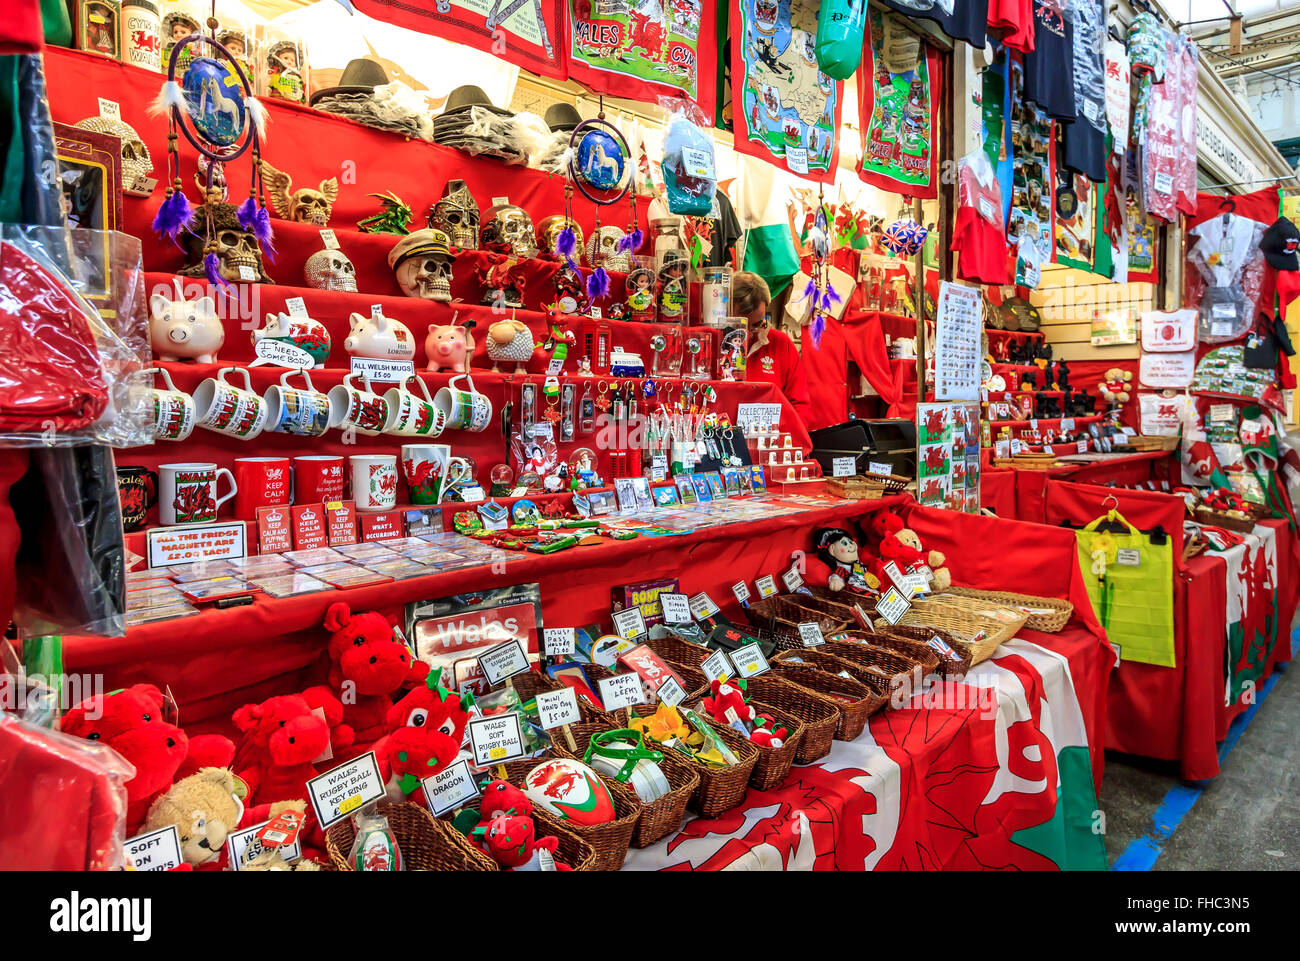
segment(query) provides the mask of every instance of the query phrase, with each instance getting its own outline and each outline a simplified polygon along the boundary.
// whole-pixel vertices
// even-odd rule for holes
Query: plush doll
[[[559,838],[555,836],[539,839],[535,838],[535,823],[530,815],[503,812],[490,817],[485,814],[483,820],[470,833],[470,840],[505,869],[531,871],[540,870],[539,851],[545,850],[554,855],[558,847]],[[556,860],[555,869],[565,871],[572,869]]]
[[[417,687],[395,704],[387,714],[387,735],[374,745],[381,772],[385,774],[390,798],[397,800],[424,799],[423,792],[418,790],[421,781],[447,768],[458,756],[473,700],[470,694],[458,695],[440,686],[441,668],[428,673],[422,686]]]
[[[233,715],[234,724],[243,734],[236,757],[235,770],[248,786],[250,803],[264,804],[307,798],[306,781],[319,774],[313,762],[328,750],[344,752],[352,743],[351,729],[341,723],[343,709],[339,700],[316,689],[302,694],[276,696],[260,703],[242,706]]]
[[[710,696],[703,698],[702,706],[714,721],[724,725],[731,725],[737,720],[743,723],[747,729],[756,716],[756,709],[746,702],[742,685],[743,681],[734,683],[724,679],[714,679],[710,684]]]
[[[779,725],[770,715],[758,714],[755,718],[753,730],[750,734],[750,740],[756,745],[778,748],[783,746],[788,735],[788,729]]]
[[[182,729],[163,720],[164,695],[155,685],[138,684],[129,688],[86,699],[69,710],[62,719],[60,728],[66,734],[106,744],[125,757],[135,768],[136,774],[126,785],[128,805],[127,836],[136,834],[154,800],[167,791],[175,779],[203,766],[227,766],[235,753],[231,740],[218,735],[200,735],[190,739]]]
[[[332,632],[328,650],[329,664],[328,687],[323,690],[343,703],[343,721],[353,732],[352,745],[345,755],[336,749],[335,758],[340,761],[363,754],[384,734],[387,715],[392,706],[394,693],[423,682],[428,666],[413,658],[409,648],[395,636],[395,622],[376,612],[352,613],[346,603],[336,602],[327,609],[324,621],[325,628]]]
[[[947,559],[942,552],[925,550],[919,537],[915,532],[904,526],[903,520],[889,511],[873,520],[873,529],[885,531],[877,548],[882,563],[889,561],[894,561],[902,572],[913,566],[928,565],[934,574],[933,589],[941,592],[951,585],[951,573],[943,566]]]
[[[876,593],[880,586],[880,579],[860,559],[859,547],[853,535],[841,528],[821,528],[814,532],[814,545],[818,556],[830,569],[826,587],[833,591],[845,591],[862,594]]]
[[[1130,398],[1129,388],[1133,377],[1132,371],[1125,371],[1117,367],[1111,367],[1104,374],[1105,380],[1097,385],[1102,398],[1109,404],[1126,404]]]
[[[500,814],[512,813],[529,816],[533,815],[533,805],[523,790],[503,780],[496,779],[482,785],[482,794],[479,807],[481,819],[490,819]]]

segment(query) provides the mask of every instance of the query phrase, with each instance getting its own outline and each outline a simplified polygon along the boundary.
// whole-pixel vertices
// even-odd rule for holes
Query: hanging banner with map
[[[938,128],[938,109],[941,98],[940,60],[937,52],[911,32],[894,27],[892,19],[876,9],[869,10],[862,62],[857,72],[860,128],[863,132],[862,158],[858,170],[861,180],[887,191],[929,200],[938,197],[938,151],[934,149]]]
[[[569,76],[596,93],[651,103],[660,95],[683,95],[697,104],[712,124],[715,109],[716,61],[716,4],[699,0],[568,0],[570,17],[568,40]]]
[[[830,184],[838,161],[838,141],[844,85],[819,71],[815,54],[818,4],[812,0],[731,0],[732,107],[735,150],[760,158],[808,179]]]

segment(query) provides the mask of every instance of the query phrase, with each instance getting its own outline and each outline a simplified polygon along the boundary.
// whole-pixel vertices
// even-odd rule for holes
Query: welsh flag
[[[1208,537],[1208,549],[1224,558],[1226,564],[1228,624],[1225,658],[1225,703],[1231,705],[1239,702],[1246,689],[1256,689],[1277,641],[1286,634],[1288,625],[1281,624],[1277,608],[1277,571],[1276,538],[1273,529],[1260,525],[1249,535],[1229,531]]]

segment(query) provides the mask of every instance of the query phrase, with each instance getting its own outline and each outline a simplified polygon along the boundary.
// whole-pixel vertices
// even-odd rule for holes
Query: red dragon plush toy
[[[326,610],[324,627],[332,633],[328,649],[329,665],[328,686],[319,692],[339,699],[343,706],[342,720],[353,732],[352,746],[345,754],[335,749],[335,759],[341,761],[364,754],[385,733],[388,710],[392,709],[394,693],[423,682],[429,667],[414,658],[406,644],[396,638],[394,621],[377,612],[352,613],[346,603],[336,602]],[[318,689],[309,689],[314,697]]]
[[[338,700],[321,689],[312,689],[302,694],[276,696],[260,703],[242,706],[233,715],[234,724],[243,734],[235,760],[235,770],[249,787],[249,803],[262,804],[307,798],[306,781],[319,774],[313,762],[329,748],[336,753],[345,751],[352,743],[351,729],[341,723],[344,708]]]
[[[703,709],[719,724],[731,726],[734,719],[740,720],[745,726],[749,739],[755,744],[775,748],[781,747],[788,736],[788,729],[778,725],[772,717],[758,713],[756,708],[747,701],[745,694],[745,680],[733,681],[715,678],[710,684],[710,696],[702,700]]]
[[[540,870],[539,851],[547,851],[554,855],[560,839],[555,836],[539,839],[535,838],[535,826],[532,816],[503,812],[489,818],[486,814],[483,820],[470,832],[470,840],[504,868],[511,870]],[[555,865],[556,870],[572,870],[556,860]]]
[[[497,779],[482,785],[482,794],[479,807],[481,819],[490,819],[500,814],[513,814],[531,816],[533,812],[533,805],[523,790],[503,780]]]
[[[129,688],[86,699],[69,710],[62,718],[60,728],[64,733],[108,745],[128,760],[136,769],[136,774],[126,785],[128,805],[127,832],[131,836],[142,823],[152,802],[170,789],[174,781],[203,767],[228,765],[234,754],[234,744],[220,735],[201,735],[191,738],[180,728],[163,720],[164,694],[153,684],[136,684]]]
[[[387,715],[387,735],[373,746],[382,772],[386,774],[390,797],[415,797],[423,804],[423,792],[418,791],[421,781],[445,769],[454,761],[460,750],[473,701],[471,694],[457,695],[440,685],[441,668],[428,672],[423,685],[417,687],[390,708]]]

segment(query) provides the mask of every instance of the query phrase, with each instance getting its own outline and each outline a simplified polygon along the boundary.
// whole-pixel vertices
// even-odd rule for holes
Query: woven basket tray
[[[415,803],[397,803],[380,800],[376,810],[385,816],[396,840],[406,870],[449,871],[495,871],[499,868],[494,860],[479,850],[449,824],[435,819],[427,810]],[[328,828],[326,835],[326,849],[333,867],[340,871],[353,871],[354,867],[348,859],[355,837],[355,827],[350,816]]]
[[[631,788],[599,773],[600,780],[609,788],[614,801],[616,820],[604,824],[587,826],[561,820],[562,824],[592,846],[596,857],[592,870],[618,870],[623,864],[643,806],[635,793]],[[506,780],[522,788],[527,774],[550,756],[569,756],[557,750],[551,754],[506,763]],[[494,767],[491,775],[496,776]]]
[[[826,483],[828,491],[842,498],[854,500],[872,500],[882,498],[886,489],[883,483],[865,476],[852,476],[827,478]]]
[[[632,837],[631,846],[637,848],[647,847],[678,829],[685,817],[687,803],[698,787],[699,777],[694,764],[671,751],[664,750],[664,759],[659,765],[670,786],[669,793],[651,802],[641,802],[641,814]],[[581,761],[593,735],[611,730],[609,726],[593,724],[577,724],[570,727],[575,739],[576,750],[569,750],[565,741],[557,740],[557,753],[565,753]]]
[[[688,802],[688,808],[706,817],[714,817],[741,804],[747,791],[749,779],[759,757],[759,749],[748,740],[729,728],[716,724],[709,724],[740,760],[739,764],[726,768],[712,768],[682,754],[683,759],[690,763],[701,780]],[[648,705],[638,705],[634,710],[642,716],[649,716],[656,709]]]
[[[534,671],[513,676],[510,681],[522,700],[527,701],[535,698],[538,693],[560,690],[564,685],[548,676]],[[576,697],[582,722],[606,725],[608,729],[622,726],[611,713],[598,709],[580,696]],[[596,677],[592,670],[592,665],[584,665],[587,669],[595,690]]]
[[[760,755],[749,780],[750,787],[762,791],[773,789],[784,782],[797,756],[804,729],[803,722],[795,715],[755,698],[751,702],[758,714],[771,716],[778,726],[785,726],[789,731],[781,747],[775,748],[754,744]]]
[[[860,475],[867,480],[882,485],[887,493],[899,493],[906,489],[913,479],[907,475],[883,474],[868,471]]]
[[[921,648],[937,656],[938,664],[935,670],[944,677],[960,677],[967,673],[971,666],[971,652],[965,644],[949,632],[938,628],[929,629],[899,624],[862,637],[867,643],[907,653],[916,648]],[[926,642],[936,635],[953,650],[957,657],[953,659],[939,653]]]
[[[556,860],[568,866],[575,871],[595,871],[597,861],[595,852],[591,845],[576,833],[563,821],[554,817],[544,810],[535,809],[533,815],[535,838],[540,839],[555,836],[559,842],[554,855]],[[477,800],[464,806],[479,812],[481,802]]]
[[[849,621],[836,617],[830,617],[812,612],[789,600],[788,596],[777,595],[751,603],[746,613],[751,625],[761,639],[770,639],[777,649],[787,650],[802,647],[802,640],[798,630],[799,623],[816,622],[824,636],[841,633],[849,627]]]
[[[883,635],[850,634],[847,640],[828,643],[816,648],[817,652],[833,655],[858,666],[888,684],[891,691],[898,690],[901,696],[910,696],[912,692],[920,690],[927,675],[938,672],[939,656],[931,649],[910,641],[894,639],[892,646]]]
[[[1056,633],[1063,629],[1069,621],[1073,611],[1073,604],[1067,600],[1009,592],[990,591],[952,586],[943,593],[989,601],[1019,610],[1026,615],[1025,628],[1047,633]]]
[[[766,705],[771,705],[798,719],[802,725],[802,735],[795,753],[794,763],[809,765],[830,753],[840,718],[839,708],[822,697],[770,672],[748,680],[748,693]]]
[[[1220,511],[1204,506],[1197,506],[1195,510],[1195,520],[1200,524],[1228,529],[1240,533],[1251,533],[1258,522],[1260,514],[1254,513],[1248,518],[1243,518],[1230,513]]]
[[[700,664],[713,653],[712,649],[686,640],[674,633],[662,637],[647,640],[646,644],[656,653],[676,666],[685,666],[698,670]]]
[[[835,739],[845,741],[855,740],[862,732],[870,715],[889,704],[888,690],[867,683],[850,662],[812,650],[807,650],[784,652],[775,656],[772,669],[781,677],[824,699],[838,708],[840,713]],[[840,676],[840,670],[849,672],[853,679]]]
[[[918,599],[900,620],[901,624],[925,628],[941,628],[953,635],[970,650],[972,666],[989,658],[1000,644],[1013,638],[1024,625],[1027,616],[1020,611],[988,601],[944,593],[928,599]],[[886,630],[890,625],[883,618],[876,622],[876,630]]]

